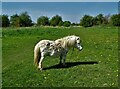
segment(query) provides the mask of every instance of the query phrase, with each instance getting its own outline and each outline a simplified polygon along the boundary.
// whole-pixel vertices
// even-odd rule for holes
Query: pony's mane
[[[55,40],[55,42],[61,46],[61,47],[66,48],[70,47],[75,45],[76,39],[77,36],[73,35],[71,36],[67,36],[60,39]],[[70,38],[73,38],[74,36],[74,40]]]

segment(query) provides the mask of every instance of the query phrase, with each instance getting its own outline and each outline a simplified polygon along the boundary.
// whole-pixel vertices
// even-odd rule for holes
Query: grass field
[[[42,27],[20,28],[3,28],[2,36],[2,80],[2,86],[5,87],[58,87],[111,87],[117,87],[118,85],[118,29],[117,27],[107,26],[98,26],[94,27],[87,28],[79,27],[62,28]],[[73,50],[71,48],[69,52],[66,60],[67,64],[66,68],[62,68],[58,65],[59,61],[59,58],[51,57],[46,57],[43,63],[45,70],[41,71],[38,71],[33,64],[33,50],[36,43],[41,40],[44,39],[54,40],[65,36],[72,35],[72,34],[81,36],[83,49],[80,53],[78,50],[71,51]]]

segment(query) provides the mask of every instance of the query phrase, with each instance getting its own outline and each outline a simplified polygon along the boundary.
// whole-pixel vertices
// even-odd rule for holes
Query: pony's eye
[[[76,39],[79,40],[79,38]]]

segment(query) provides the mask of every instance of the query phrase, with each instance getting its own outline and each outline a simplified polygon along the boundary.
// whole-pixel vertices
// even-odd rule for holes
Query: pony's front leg
[[[67,66],[65,65],[66,55],[65,54],[61,54],[60,56],[60,60],[59,64],[63,66]]]
[[[65,62],[66,58],[66,54],[64,54],[63,57],[63,66],[65,67],[66,66]]]
[[[44,58],[44,53],[41,53],[41,57],[39,63],[38,69],[42,70],[42,62]]]

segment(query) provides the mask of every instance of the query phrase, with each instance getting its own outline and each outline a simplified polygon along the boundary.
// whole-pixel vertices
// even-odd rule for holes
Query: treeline
[[[111,16],[109,15],[104,16],[103,14],[100,14],[94,17],[89,15],[84,15],[82,19],[80,21],[80,25],[85,27],[89,27],[97,25],[106,24],[110,24],[114,26],[120,26],[120,14],[116,14]]]
[[[120,14],[108,15],[104,16],[103,14],[98,14],[100,15],[94,16],[95,17],[89,15],[85,15],[80,19],[80,23],[72,23],[69,21],[63,21],[61,16],[57,15],[53,16],[51,19],[46,16],[41,16],[37,19],[37,23],[33,23],[33,22],[30,16],[27,12],[24,12],[22,13],[18,15],[19,14],[15,14],[11,16],[10,17],[9,19],[8,15],[0,15],[0,27],[23,27],[38,26],[63,26],[67,27],[72,26],[80,26],[89,27],[97,25],[106,24],[110,24],[114,26],[120,26]]]

